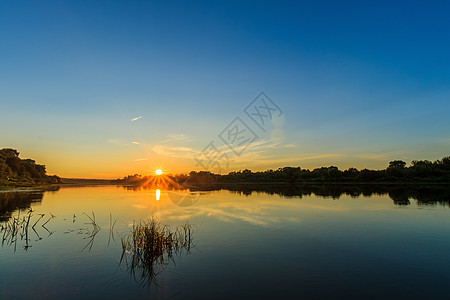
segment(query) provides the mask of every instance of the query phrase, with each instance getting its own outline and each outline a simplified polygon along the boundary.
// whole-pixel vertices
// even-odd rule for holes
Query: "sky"
[[[89,1],[0,1],[0,148],[18,148],[22,158],[31,158],[47,166],[48,173],[66,177],[91,178],[116,178],[131,174],[150,174],[159,168],[172,174],[204,169],[225,173],[242,169],[261,170],[286,166],[309,168],[333,165],[343,169],[350,167],[382,169],[392,160],[439,159],[450,154],[450,17],[450,3],[446,1]]]

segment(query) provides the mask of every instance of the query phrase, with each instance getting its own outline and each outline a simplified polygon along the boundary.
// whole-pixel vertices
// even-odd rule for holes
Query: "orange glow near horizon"
[[[179,184],[166,175],[163,175],[161,172],[161,175],[155,175],[150,177],[143,183],[142,184],[143,187],[148,187],[151,189],[159,190],[162,189],[166,190],[170,187],[178,189],[183,189],[183,187]]]

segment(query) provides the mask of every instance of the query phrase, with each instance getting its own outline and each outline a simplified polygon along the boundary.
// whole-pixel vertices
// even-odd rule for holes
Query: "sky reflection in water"
[[[450,262],[441,255],[450,251],[449,232],[449,208],[441,199],[430,206],[408,197],[409,204],[405,205],[387,194],[355,197],[342,193],[339,198],[317,196],[313,194],[292,197],[256,192],[250,194],[233,191],[195,191],[135,190],[112,186],[99,187],[63,188],[55,192],[0,193],[0,210],[3,223],[18,215],[18,207],[22,217],[32,208],[34,215],[44,214],[45,222],[51,213],[57,217],[46,224],[47,232],[39,224],[35,227],[37,234],[30,231],[30,246],[26,252],[20,243],[15,248],[5,245],[0,248],[0,298],[12,298],[32,295],[50,298],[139,297],[210,298],[261,298],[297,297],[299,292],[307,298],[359,297],[372,298],[381,297],[387,293],[394,296],[415,298],[428,297],[442,298],[446,293],[444,289],[449,278]],[[193,238],[195,245],[188,254],[179,256],[156,277],[159,287],[142,288],[119,264],[121,253],[121,237],[125,235],[134,221],[145,220],[154,217],[173,228],[187,221],[195,227]],[[86,214],[92,218],[92,211],[100,229],[91,240],[94,227]],[[111,219],[117,221],[111,233]],[[23,289],[21,283],[26,282],[30,289]]]

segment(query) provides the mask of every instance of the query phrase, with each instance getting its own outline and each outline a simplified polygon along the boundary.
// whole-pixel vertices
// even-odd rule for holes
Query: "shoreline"
[[[274,181],[263,181],[259,182],[251,181],[235,181],[233,182],[216,182],[209,184],[203,184],[199,183],[189,186],[197,186],[202,188],[228,186],[251,186],[260,185],[277,186],[275,185],[284,186],[316,186],[320,185],[327,186],[403,186],[418,186],[422,187],[431,186],[437,186],[441,187],[448,186],[450,189],[450,182],[413,182],[409,181],[389,182],[324,182],[323,181],[317,182],[310,181],[304,182],[292,182],[282,181],[278,182]],[[54,184],[40,185],[32,185],[0,186],[0,192],[13,192],[43,190],[53,190],[63,187],[103,186],[124,186],[135,187],[140,185],[112,183],[104,180],[100,180],[96,182],[91,181],[87,182],[70,182]],[[188,189],[189,185],[184,187]]]

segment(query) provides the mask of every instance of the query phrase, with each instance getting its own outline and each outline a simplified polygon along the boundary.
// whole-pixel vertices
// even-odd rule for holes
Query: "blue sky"
[[[391,159],[437,159],[450,154],[449,114],[450,108],[450,3],[445,1],[425,2],[405,1],[308,1],[279,2],[213,1],[27,1],[0,1],[0,147],[15,147],[25,156],[46,164],[49,172],[64,176],[113,178],[135,172],[146,173],[158,165],[173,173],[198,168],[193,157],[211,141],[237,116],[245,117],[242,111],[262,90],[284,110],[283,139],[271,140],[270,133],[261,134],[261,140],[247,149],[243,156],[233,158],[229,166],[230,170],[249,168],[256,170],[292,165],[313,168],[325,165],[384,168]]]

